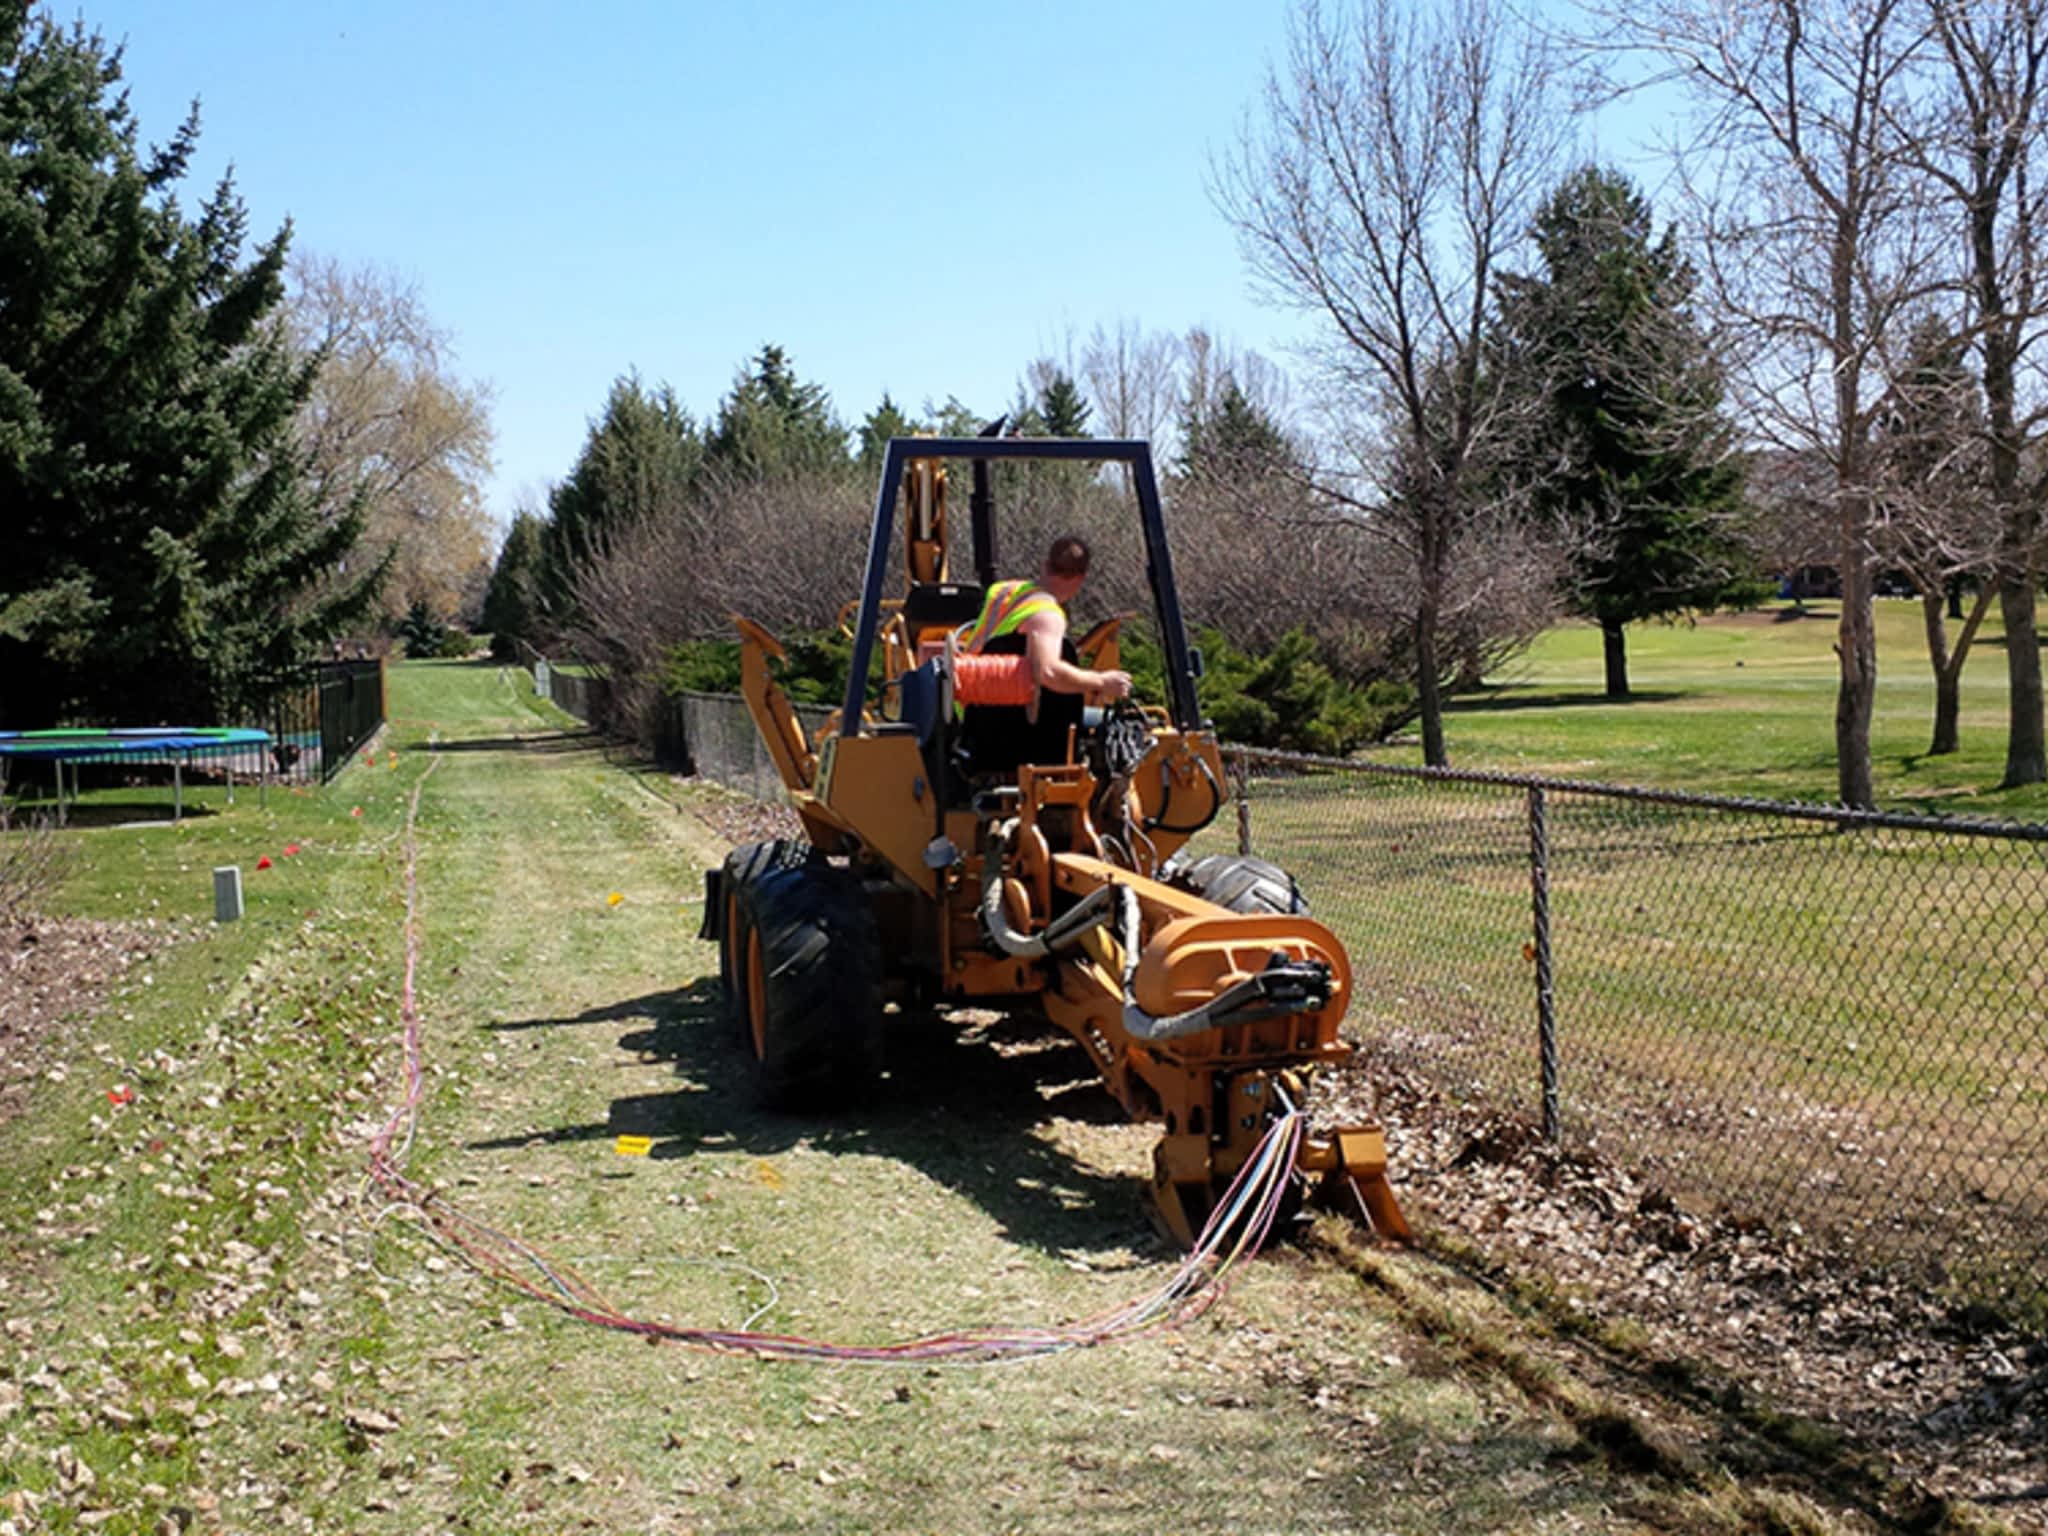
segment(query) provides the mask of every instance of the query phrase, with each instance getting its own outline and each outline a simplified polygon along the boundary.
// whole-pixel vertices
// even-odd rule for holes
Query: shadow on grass
[[[857,1108],[832,1115],[786,1115],[756,1107],[751,1080],[752,1060],[725,1020],[720,984],[708,978],[683,987],[604,1004],[570,1017],[514,1020],[482,1026],[499,1033],[596,1025],[631,1025],[616,1040],[621,1050],[671,1062],[682,1082],[674,1091],[614,1098],[604,1119],[469,1143],[472,1150],[511,1151],[535,1144],[608,1141],[622,1135],[649,1137],[654,1159],[686,1158],[705,1152],[772,1156],[801,1143],[824,1153],[877,1156],[907,1164],[984,1208],[1012,1239],[1049,1250],[1121,1248],[1151,1235],[1141,1206],[1145,1167],[1134,1166],[1127,1177],[1109,1176],[1079,1166],[1049,1135],[1053,1119],[1120,1125],[1122,1113],[1097,1080],[1083,1051],[1047,1023],[973,1015],[890,1014],[886,1076]]]
[[[605,745],[605,738],[595,730],[585,729],[526,737],[484,737],[438,741],[430,749],[440,753],[467,753],[498,752],[555,755],[598,750]]]
[[[66,804],[63,825],[67,830],[118,828],[137,825],[173,825],[173,805],[167,793],[161,798],[129,800],[95,800]],[[221,804],[218,788],[209,786],[207,802],[197,802],[188,789],[181,820],[199,823],[240,808],[245,793],[252,809],[258,802],[255,788],[238,789],[236,806]],[[45,819],[56,825],[57,815],[55,803],[30,801],[9,809],[8,815],[17,827]]]
[[[1497,689],[1486,689],[1477,694],[1462,696],[1446,703],[1446,713],[1486,713],[1569,707],[1620,707],[1665,703],[1689,697],[1686,693],[1670,691],[1635,691],[1621,699],[1610,698],[1603,692],[1525,693],[1512,686]]]

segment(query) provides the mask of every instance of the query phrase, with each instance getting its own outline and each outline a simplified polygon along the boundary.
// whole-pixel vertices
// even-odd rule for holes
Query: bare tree
[[[1909,0],[1635,0],[1606,8],[1612,40],[1659,58],[1700,109],[1677,160],[1724,328],[1736,400],[1757,436],[1785,453],[1816,456],[1828,468],[1842,596],[1837,645],[1839,673],[1835,726],[1839,798],[1850,807],[1873,805],[1869,736],[1878,669],[1872,604],[1875,567],[1872,434],[1887,383],[1886,349],[1902,345],[1911,319],[1933,289],[1948,251],[1928,217],[1925,183],[1915,172],[1912,112],[1928,55],[1925,23]]]
[[[2038,444],[2048,423],[2040,350],[2048,317],[2048,285],[2039,246],[2045,212],[2033,157],[2042,144],[2044,64],[2048,59],[2048,4],[2041,0],[1928,0],[1934,34],[1944,66],[1942,108],[1922,162],[1958,212],[1967,253],[1965,289],[1980,370],[1990,493],[2002,523],[1995,573],[2006,638],[2009,722],[2004,786],[2048,781],[2048,738],[2044,738],[2043,680],[2036,636],[2036,591],[2041,577],[2042,505],[2048,497],[2048,471],[2038,466]]]
[[[1103,436],[1163,441],[1171,427],[1178,385],[1179,345],[1170,333],[1145,331],[1136,321],[1120,316],[1111,327],[1096,323],[1081,351],[1080,378],[1094,406],[1097,424]]]
[[[735,640],[734,614],[753,619],[787,642],[852,620],[872,524],[874,487],[846,472],[796,469],[765,477],[710,471],[685,493],[668,495],[617,530],[607,529],[575,575],[575,611],[584,616],[564,638],[573,654],[604,667],[612,686],[615,723],[649,741],[673,653],[684,641]],[[1000,556],[1007,569],[1032,571],[1055,536],[1085,528],[1094,548],[1090,581],[1075,616],[1078,630],[1108,615],[1152,611],[1141,530],[1121,491],[1085,477],[1030,479],[1017,475],[1001,514]],[[965,483],[954,481],[956,537],[964,540]],[[889,569],[902,570],[903,519],[895,521]]]
[[[1756,561],[1761,569],[1793,578],[1795,601],[1804,607],[1800,577],[1818,567],[1833,568],[1836,546],[1832,472],[1818,454],[1766,449],[1749,455],[1746,473],[1746,492],[1757,514],[1749,532]]]
[[[620,528],[600,530],[597,546],[574,574],[575,611],[582,616],[565,638],[575,654],[604,666],[612,686],[614,718],[623,727],[648,733],[672,652],[683,641],[736,639],[730,617],[743,614],[782,636],[831,627],[848,599],[855,597],[872,514],[872,490],[842,471],[793,468],[766,477],[712,470],[687,491],[671,490]]]
[[[1215,411],[1233,386],[1248,404],[1285,430],[1294,418],[1293,387],[1286,371],[1254,349],[1238,346],[1200,326],[1191,327],[1179,343],[1184,366],[1171,405],[1177,417],[1176,428],[1184,428],[1187,421],[1208,419]]]
[[[432,322],[416,289],[387,272],[303,256],[292,263],[289,321],[296,344],[321,360],[310,395],[297,425],[319,503],[337,513],[360,497],[366,512],[364,548],[398,551],[383,601],[393,616],[422,600],[441,617],[455,616],[488,578],[491,540],[481,487],[491,468],[492,431],[487,389],[455,376],[449,336]]]
[[[1474,567],[1466,552],[1508,536],[1498,461],[1516,435],[1508,419],[1519,396],[1486,357],[1496,276],[1527,236],[1532,213],[1560,161],[1564,122],[1553,55],[1539,35],[1489,0],[1364,0],[1331,8],[1304,0],[1293,15],[1286,68],[1269,75],[1259,110],[1218,168],[1213,191],[1257,280],[1271,298],[1323,322],[1322,361],[1338,418],[1341,465],[1318,479],[1318,490],[1334,513],[1355,523],[1402,563],[1426,761],[1447,762],[1441,713],[1446,628],[1460,602],[1452,583]]]
[[[2005,528],[2000,509],[1991,496],[1981,392],[1963,364],[1969,342],[1952,327],[1931,316],[1915,328],[1902,375],[1893,380],[1873,456],[1875,542],[1884,566],[1905,573],[1918,595],[1936,699],[1930,756],[1958,750],[1961,675],[1996,588]],[[1967,582],[1976,593],[1961,628],[1951,642],[1944,606]]]

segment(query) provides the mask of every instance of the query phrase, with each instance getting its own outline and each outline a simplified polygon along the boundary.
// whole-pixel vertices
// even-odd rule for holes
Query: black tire
[[[769,1108],[816,1110],[850,1103],[879,1073],[882,1060],[883,989],[880,944],[871,903],[857,876],[819,860],[799,867],[771,869],[740,887],[736,901],[743,938],[735,950],[738,995],[742,1000],[757,1101]]]
[[[1221,854],[1204,857],[1180,870],[1172,883],[1236,914],[1307,915],[1310,907],[1293,877],[1277,865],[1248,855]]]
[[[807,841],[779,839],[740,846],[729,852],[723,866],[719,890],[725,910],[721,915],[720,969],[724,1003],[723,1016],[729,1028],[744,1041],[748,1032],[745,1004],[736,979],[736,957],[744,952],[744,934],[739,931],[742,915],[737,893],[745,886],[774,871],[803,867],[823,859]]]

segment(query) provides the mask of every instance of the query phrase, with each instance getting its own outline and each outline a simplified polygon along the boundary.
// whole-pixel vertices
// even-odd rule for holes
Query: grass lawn
[[[694,938],[702,869],[723,853],[678,786],[622,767],[533,701],[522,677],[479,663],[409,663],[393,671],[388,738],[327,789],[190,817],[180,827],[75,826],[65,911],[122,921],[153,914],[197,928],[99,1006],[50,1023],[58,1054],[0,1138],[0,1530],[203,1531],[1344,1531],[1760,1529],[1747,1485],[1724,1464],[1613,1453],[1610,1409],[1502,1308],[1463,1344],[1320,1250],[1281,1252],[1250,1268],[1220,1308],[1184,1331],[1018,1367],[951,1370],[770,1365],[635,1342],[486,1286],[362,1195],[365,1139],[392,1099],[402,925],[405,805],[417,786],[428,1102],[410,1166],[473,1213],[576,1263],[634,1308],[680,1320],[761,1326],[871,1342],[947,1326],[1074,1318],[1143,1292],[1171,1261],[1146,1228],[1137,1187],[1152,1134],[1121,1124],[1074,1052],[987,1030],[900,1033],[886,1088],[864,1113],[824,1122],[774,1118],[750,1107],[737,1046],[718,1023],[714,951]],[[251,905],[242,924],[209,928],[211,866],[242,865]],[[1680,1443],[1713,1441],[1686,1409],[1649,1407]],[[619,1134],[651,1137],[652,1156],[616,1156]],[[1428,1288],[1429,1260],[1392,1257]],[[1803,1503],[1800,1530],[1838,1527]]]
[[[1594,625],[1576,622],[1553,629],[1477,695],[1459,699],[1447,710],[1446,733],[1453,764],[1715,792],[1834,803],[1837,799],[1833,737],[1837,603],[1820,600],[1800,611],[1784,603],[1746,614],[1708,616],[1694,624],[1638,624],[1627,631],[1632,700],[1611,703],[1603,697],[1602,636]],[[1962,679],[1961,751],[1937,759],[1925,755],[1932,728],[1933,689],[1916,600],[1878,599],[1879,685],[1872,730],[1873,765],[1880,802],[1890,807],[2030,820],[2048,818],[2048,786],[2002,791],[2006,694],[2003,637],[1995,604],[1974,646]]]

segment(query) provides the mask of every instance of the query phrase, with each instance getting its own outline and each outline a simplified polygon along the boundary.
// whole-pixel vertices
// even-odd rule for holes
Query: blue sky
[[[1294,322],[1251,302],[1229,232],[1203,191],[1208,156],[1231,132],[1285,33],[1281,7],[1198,0],[1151,4],[936,4],[454,3],[90,0],[53,9],[126,42],[127,81],[147,139],[166,138],[194,96],[202,102],[203,144],[192,197],[231,162],[258,234],[292,217],[298,246],[417,279],[432,314],[454,333],[462,371],[494,385],[499,467],[490,502],[502,518],[518,490],[565,473],[612,378],[629,368],[671,383],[699,416],[712,412],[741,360],[772,339],[855,421],[888,390],[909,406],[955,393],[977,409],[1000,409],[1027,361],[1122,315],[1171,330],[1200,323],[1241,343],[1277,353]]]
[[[385,267],[418,282],[431,314],[454,335],[461,371],[494,387],[498,471],[488,499],[502,520],[519,493],[565,474],[613,378],[629,369],[671,383],[699,418],[713,412],[741,360],[775,340],[854,423],[888,391],[909,408],[952,394],[989,413],[1003,407],[1026,363],[1123,316],[1168,331],[1196,326],[1281,359],[1300,322],[1252,301],[1232,236],[1205,193],[1205,175],[1285,43],[1285,5],[1211,0],[966,5],[517,0],[88,0],[50,7],[125,43],[128,83],[146,138],[166,138],[196,96],[204,121],[193,199],[231,162],[259,236],[291,217],[298,248]]]

